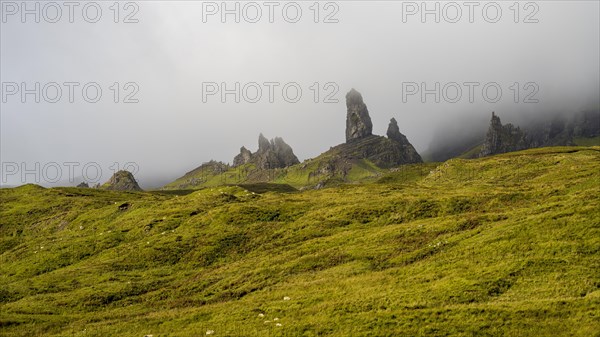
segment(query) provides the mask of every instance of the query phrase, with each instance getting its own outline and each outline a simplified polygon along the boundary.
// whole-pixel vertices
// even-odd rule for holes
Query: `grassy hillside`
[[[582,137],[574,138],[573,142],[577,145],[580,146],[600,146],[600,136],[595,136],[597,137]]]
[[[227,185],[249,184],[269,182],[289,185],[295,188],[313,187],[319,184],[323,186],[333,186],[348,182],[358,183],[375,181],[384,173],[389,171],[378,167],[367,159],[348,159],[341,155],[344,149],[339,146],[326,152],[315,158],[307,160],[302,163],[285,168],[272,169],[268,170],[257,169],[255,165],[250,163],[236,167],[231,167],[221,163],[213,162],[206,163],[163,187],[164,190],[183,189],[195,189]]]
[[[495,336],[598,336],[600,322],[600,146],[537,149],[473,160],[454,159],[441,164],[411,165],[377,177],[376,182],[297,192],[285,187],[281,193],[259,185],[256,193],[238,186],[209,187],[193,192],[122,192],[69,188],[45,189],[31,185],[0,191],[0,336],[201,336],[210,332],[214,336],[412,336],[424,335]]]
[[[480,153],[483,146],[483,144],[480,144],[459,155],[458,158],[465,159],[473,159],[478,157]]]

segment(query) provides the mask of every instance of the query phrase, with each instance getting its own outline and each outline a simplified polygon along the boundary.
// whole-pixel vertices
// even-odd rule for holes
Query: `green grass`
[[[331,150],[317,157],[291,167],[265,170],[257,169],[254,164],[247,164],[236,167],[230,167],[222,171],[214,169],[215,162],[207,163],[161,188],[165,190],[178,190],[199,189],[216,186],[273,183],[273,184],[288,185],[296,189],[311,187],[321,184],[327,186],[334,186],[345,183],[358,183],[373,182],[389,170],[379,168],[367,159],[343,159],[335,148]],[[342,168],[347,169],[346,173],[342,172]]]
[[[587,137],[589,138],[584,137],[576,138],[573,140],[576,145],[581,146],[600,146],[600,136],[595,136],[597,137]]]
[[[483,146],[483,144],[481,144],[474,147],[458,156],[458,158],[466,159],[470,159],[477,158],[480,153]]]
[[[0,191],[0,336],[201,336],[214,329],[214,336],[417,336],[421,335],[494,336],[598,336],[600,321],[600,146],[536,149],[472,160],[455,159],[442,163],[411,165],[379,174],[374,183],[338,185],[331,188],[289,193],[279,185],[215,186],[191,192],[123,192],[70,188],[46,189],[32,185]],[[355,175],[374,171],[366,162]],[[123,203],[130,204],[127,210],[118,210]]]

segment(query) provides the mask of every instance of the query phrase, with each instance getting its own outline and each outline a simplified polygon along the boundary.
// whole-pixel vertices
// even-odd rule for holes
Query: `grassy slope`
[[[217,173],[211,170],[196,169],[179,178],[163,187],[164,190],[181,189],[196,189],[223,185],[248,184],[270,182],[289,185],[298,188],[316,185],[320,182],[327,182],[331,185],[342,182],[368,182],[376,180],[383,173],[388,171],[377,167],[367,159],[358,159],[352,160],[352,168],[349,172],[347,177],[341,177],[339,173],[317,174],[320,168],[328,164],[339,153],[333,149],[317,157],[287,168],[266,170],[257,170],[254,164],[247,164],[232,168],[222,173]]]
[[[441,164],[412,165],[403,171],[388,174],[375,183],[293,193],[254,194],[240,187],[209,188],[186,194],[130,193],[68,188],[44,189],[34,186],[0,190],[0,334],[4,336],[191,336],[214,330],[214,336],[274,335],[331,336],[475,335],[590,336],[600,332],[600,147],[537,149],[474,160],[454,159]],[[120,212],[118,205],[129,202],[130,208]]]
[[[583,146],[600,146],[600,136],[595,136],[597,137],[581,137],[573,139],[573,141],[576,145]]]
[[[465,159],[470,159],[477,158],[480,153],[483,146],[483,144],[480,144],[459,155],[458,158]]]

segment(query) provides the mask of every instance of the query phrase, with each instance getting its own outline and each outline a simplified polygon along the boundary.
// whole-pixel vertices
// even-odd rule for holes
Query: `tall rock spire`
[[[368,111],[367,106],[364,104],[363,99],[360,93],[353,88],[346,96],[347,113],[346,122],[346,143],[372,135],[372,123]]]

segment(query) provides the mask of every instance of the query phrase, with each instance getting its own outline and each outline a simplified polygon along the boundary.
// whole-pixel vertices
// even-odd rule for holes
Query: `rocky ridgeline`
[[[289,145],[280,137],[275,138],[270,141],[261,133],[258,140],[259,146],[258,150],[254,154],[243,146],[240,150],[240,153],[233,160],[233,166],[235,167],[251,163],[255,164],[257,168],[265,170],[266,169],[285,168],[300,163],[300,162]]]
[[[502,125],[500,118],[492,111],[492,116],[488,130],[483,144],[479,156],[482,157],[496,154],[522,150],[528,148],[528,141],[525,132],[511,124]]]
[[[363,160],[367,160],[381,168],[391,168],[402,164],[419,163],[423,160],[408,140],[400,131],[397,121],[393,117],[389,124],[386,137],[372,134],[373,126],[369,112],[361,94],[353,88],[346,96],[346,142],[336,146],[314,159],[309,159],[299,166],[295,173],[303,177],[305,172],[310,184],[316,183],[318,187],[333,179],[340,179],[347,182],[351,170],[357,165],[364,167],[370,165]],[[204,184],[229,183],[233,181],[254,182],[271,182],[278,173],[284,177],[288,172],[287,168],[301,163],[290,146],[280,137],[269,140],[260,133],[258,141],[258,150],[254,153],[242,145],[239,154],[234,157],[232,167],[224,163],[212,161],[199,167],[173,182],[166,188],[187,188],[200,186]],[[218,182],[214,178],[218,175],[223,177]],[[243,166],[235,172],[230,168]],[[250,166],[242,167],[248,164],[254,164],[254,169]],[[312,165],[313,161],[317,161],[317,165]],[[273,172],[280,169],[285,169],[278,172]]]
[[[122,170],[115,173],[106,183],[101,186],[102,189],[110,190],[125,191],[142,191],[134,177],[133,174],[124,170]]]
[[[581,112],[573,115],[569,118],[559,116],[544,122],[538,122],[524,129],[510,124],[502,125],[500,118],[493,111],[489,127],[484,141],[478,156],[483,157],[491,155],[539,147],[558,146],[574,146],[574,138],[592,138],[600,135],[600,113],[592,111],[587,112]]]

